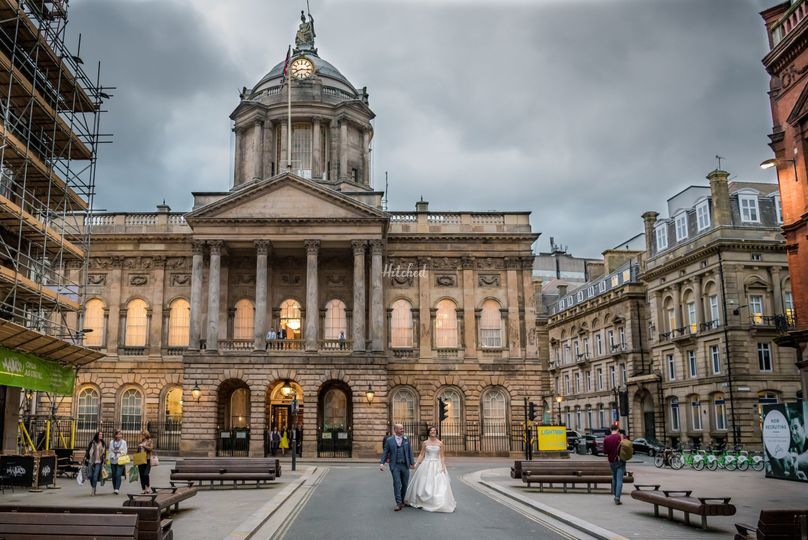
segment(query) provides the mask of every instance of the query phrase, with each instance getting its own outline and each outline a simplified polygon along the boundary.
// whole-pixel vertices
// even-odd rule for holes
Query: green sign
[[[45,360],[33,355],[12,350],[4,347],[0,347],[0,384],[8,386],[17,387],[63,395],[71,395],[74,389],[75,375],[73,368],[62,366],[54,362]]]

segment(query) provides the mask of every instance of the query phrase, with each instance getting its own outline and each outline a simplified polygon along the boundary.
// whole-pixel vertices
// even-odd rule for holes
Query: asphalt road
[[[457,509],[453,514],[433,513],[406,507],[400,512],[392,511],[395,505],[390,471],[379,472],[378,466],[358,464],[354,466],[331,467],[307,503],[287,527],[283,538],[287,540],[330,539],[364,539],[382,538],[389,540],[401,538],[427,538],[472,540],[486,538],[531,539],[561,539],[565,538],[520,514],[496,502],[466,485],[459,479],[464,473],[481,468],[469,466],[449,469],[453,490],[457,503]]]

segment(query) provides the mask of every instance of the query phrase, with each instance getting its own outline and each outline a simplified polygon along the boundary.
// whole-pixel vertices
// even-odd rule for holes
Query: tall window
[[[576,429],[582,429],[581,416],[581,410],[577,407],[575,411]]]
[[[445,426],[450,426],[456,429],[460,422],[462,417],[462,408],[463,404],[460,392],[454,388],[444,388],[438,396],[443,399],[447,406],[447,417],[443,424]]]
[[[715,376],[721,373],[721,369],[719,349],[718,345],[712,345],[709,348],[710,358],[711,360],[712,372]]]
[[[393,423],[400,423],[406,425],[416,421],[416,397],[413,391],[408,388],[402,387],[395,390],[391,398],[392,408],[392,414],[391,416]]]
[[[100,397],[98,391],[90,387],[80,390],[77,401],[77,429],[81,431],[89,431],[94,430],[98,427],[100,404]]]
[[[670,402],[671,431],[678,432],[680,429],[679,403],[677,398],[673,398]]]
[[[603,348],[602,337],[601,332],[597,332],[595,335],[595,340],[596,354],[599,356],[603,355]]]
[[[715,426],[716,430],[723,431],[727,429],[726,416],[726,410],[725,403],[723,395],[715,395],[714,402],[714,406]]]
[[[666,314],[668,326],[667,331],[671,332],[676,329],[676,322],[675,309],[673,306],[671,301],[669,305],[666,309]]]
[[[687,238],[688,234],[687,227],[687,215],[685,211],[675,217],[676,240],[680,241]]]
[[[325,322],[324,335],[325,339],[339,339],[341,333],[347,337],[347,330],[346,307],[342,301],[337,299],[333,299],[326,304]]]
[[[697,324],[696,309],[696,305],[695,301],[691,301],[686,304],[686,306],[688,317],[688,322],[690,333],[695,334],[698,330]]]
[[[590,352],[589,343],[589,338],[584,336],[583,341],[584,354],[588,356]]]
[[[235,303],[234,328],[233,338],[237,340],[250,340],[254,338],[254,320],[255,310],[252,301],[246,299],[242,299]]]
[[[696,205],[697,225],[698,231],[700,232],[706,229],[710,226],[710,218],[708,202],[706,200]]]
[[[778,194],[773,197],[774,208],[775,206],[776,222],[779,224],[783,222],[782,213],[782,207],[780,195]]]
[[[484,434],[491,435],[504,435],[506,432],[506,424],[507,420],[506,413],[507,398],[503,388],[491,388],[484,393],[482,399],[482,417]]]
[[[85,305],[85,311],[83,325],[84,331],[91,330],[88,332],[84,333],[84,345],[88,347],[102,347],[104,344],[104,311],[105,307],[103,302],[99,299],[91,299]]]
[[[586,415],[587,427],[590,429],[594,428],[593,423],[593,416],[592,409],[588,407],[586,410]]]
[[[620,366],[621,376],[621,384],[623,385],[627,385],[627,369],[625,364],[621,364]]]
[[[693,379],[698,377],[696,354],[694,350],[689,350],[691,351],[687,351],[688,364],[689,372],[689,377]]]
[[[674,355],[672,354],[666,354],[666,362],[668,370],[668,379],[673,382],[676,378],[676,373]]]
[[[435,340],[437,348],[458,348],[458,331],[456,307],[455,303],[447,298],[438,302],[435,325]]]
[[[407,300],[399,299],[393,303],[392,307],[391,322],[391,347],[396,348],[413,348],[413,327],[412,306]]]
[[[607,342],[610,350],[613,351],[615,346],[614,338],[614,334],[613,330],[608,330],[607,333]]]
[[[694,431],[701,431],[703,428],[701,413],[701,405],[699,399],[694,399],[691,403],[691,413],[692,427]]]
[[[576,394],[580,393],[581,389],[580,386],[581,380],[581,376],[580,372],[576,372],[574,375],[575,386],[575,390]]]
[[[610,364],[609,369],[609,374],[610,388],[614,388],[617,386],[616,377],[616,366]]]
[[[147,307],[146,302],[140,299],[134,299],[129,302],[127,306],[125,342],[125,347],[142,347],[146,345],[147,339],[148,324]]]
[[[759,325],[763,322],[764,306],[764,302],[763,295],[754,294],[748,297],[750,315],[752,319],[753,324]]]
[[[182,415],[183,404],[182,395],[182,387],[173,387],[165,394],[164,411],[164,418],[166,422],[173,421],[182,421]]]
[[[327,391],[323,399],[324,431],[332,430],[341,431],[345,431],[347,427],[347,397],[343,390],[337,388],[333,388]]]
[[[564,377],[564,383],[565,395],[568,395],[572,393],[571,388],[570,378],[569,374],[565,374]]]
[[[592,389],[592,375],[591,371],[587,370],[585,373],[585,390],[589,393]]]
[[[169,310],[168,347],[186,347],[189,343],[190,319],[190,306],[187,300],[179,298],[171,302]]]
[[[604,381],[603,380],[603,370],[600,366],[596,370],[596,389],[599,390],[603,390]]]
[[[656,240],[656,246],[658,251],[668,248],[667,223],[663,222],[661,225],[657,226],[655,230]]]
[[[792,291],[787,289],[784,293],[784,299],[785,315],[787,320],[790,324],[794,324],[795,320],[794,313],[794,309]]]
[[[576,340],[573,343],[573,347],[576,360],[581,356],[580,351],[579,342],[580,341]]]
[[[480,321],[481,344],[483,348],[502,348],[502,324],[500,306],[495,300],[488,300],[483,303]]]
[[[142,393],[138,389],[132,388],[125,390],[121,397],[121,429],[125,430],[138,431],[142,429],[143,399]]]
[[[292,150],[291,154],[292,160],[292,168],[301,176],[305,178],[311,178],[312,160],[312,128],[310,124],[293,124],[292,139]]]
[[[296,300],[288,299],[281,303],[280,314],[280,327],[286,331],[286,339],[301,339],[301,309],[300,305]]]
[[[620,326],[622,327],[618,327],[619,343],[621,347],[625,348],[626,343],[625,336],[625,331],[624,327]]]
[[[771,348],[769,343],[757,343],[757,350],[759,363],[759,367],[760,371],[767,372],[773,371],[772,370],[773,365],[772,361]]]
[[[716,321],[716,322],[720,321],[718,301],[717,295],[710,295],[708,298],[709,307],[710,311],[710,317],[711,321]]]
[[[739,201],[741,213],[741,220],[744,222],[759,222],[758,199],[756,195],[739,195]]]

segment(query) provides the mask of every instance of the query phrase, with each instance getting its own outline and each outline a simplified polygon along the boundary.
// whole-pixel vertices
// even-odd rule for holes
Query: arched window
[[[254,319],[255,311],[253,303],[249,300],[243,299],[236,302],[235,307],[233,334],[233,339],[238,340],[250,340],[254,338]]]
[[[697,310],[700,308],[697,302],[701,299],[696,299],[691,291],[688,291],[685,295],[683,304],[684,306],[685,323],[691,334],[695,334],[698,332],[697,317]]]
[[[400,423],[405,425],[405,430],[409,432],[409,425],[416,421],[416,398],[415,393],[409,388],[401,387],[394,390],[391,399],[391,415],[392,423]]]
[[[346,306],[341,300],[333,299],[326,304],[324,339],[339,339],[341,334],[347,337],[347,329]]]
[[[448,348],[452,349],[458,347],[458,329],[456,308],[456,304],[451,300],[445,299],[438,302],[435,325],[435,343],[437,348]]]
[[[727,431],[726,408],[723,394],[715,394],[713,398],[714,414],[714,426],[717,431]]]
[[[147,303],[140,299],[133,299],[128,303],[127,308],[125,336],[125,347],[144,347],[147,342],[148,324]]]
[[[84,345],[88,347],[102,347],[104,344],[105,317],[104,312],[105,307],[103,302],[99,299],[94,298],[88,301],[85,305],[85,309],[83,325],[84,335]]]
[[[190,319],[190,306],[187,300],[180,298],[171,302],[169,310],[168,333],[168,347],[187,347],[189,343]]]
[[[444,400],[447,406],[447,416],[442,425],[449,428],[450,433],[458,434],[457,430],[463,417],[463,402],[461,394],[458,389],[449,387],[442,390],[438,397]]]
[[[496,387],[488,389],[484,392],[481,400],[483,433],[487,435],[504,435],[506,432],[507,414],[506,416],[507,397],[505,391],[501,388]]]
[[[413,329],[412,306],[407,300],[399,299],[393,303],[392,307],[391,324],[391,347],[396,348],[413,348]]]
[[[166,423],[181,421],[183,412],[182,387],[173,387],[165,394],[164,403],[164,419]]]
[[[142,429],[143,405],[143,395],[137,388],[129,388],[122,393],[121,400],[120,416],[121,418],[121,429],[125,431],[138,431]]]
[[[234,390],[230,395],[229,408],[230,417],[229,420],[229,429],[244,428],[248,427],[249,417],[248,413],[249,403],[249,389],[242,387]]]
[[[99,422],[100,398],[98,391],[91,387],[86,387],[79,392],[77,399],[77,407],[76,411],[77,415],[77,430],[82,431],[91,431],[95,430]]]
[[[332,388],[325,394],[323,403],[324,423],[324,431],[331,430],[345,431],[347,422],[347,397],[343,390],[336,388]]]
[[[296,300],[288,299],[282,302],[280,312],[280,327],[286,331],[286,339],[301,339],[301,306]]]
[[[481,346],[484,348],[502,348],[502,321],[499,303],[493,300],[487,300],[483,303],[480,321],[480,334]]]

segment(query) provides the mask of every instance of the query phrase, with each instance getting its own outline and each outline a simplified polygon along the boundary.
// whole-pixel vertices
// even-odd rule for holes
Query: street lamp
[[[198,404],[201,396],[201,390],[198,385],[198,382],[195,382],[195,386],[193,388],[191,392],[192,396]]]
[[[779,163],[790,162],[793,166],[795,178],[795,182],[798,181],[797,164],[795,159],[783,158],[784,159],[773,158],[764,161],[760,164],[760,168],[766,170],[775,167]]]
[[[372,404],[373,398],[374,400],[375,393],[372,389],[372,387],[369,383],[368,388],[368,389],[366,393],[366,398],[369,404]]]
[[[293,389],[289,380],[287,378],[284,383],[281,389],[281,392],[284,397],[289,397],[289,396],[293,391]]]
[[[563,397],[561,395],[557,395],[555,399],[556,399],[558,412],[558,425],[561,425],[561,402],[563,401]]]

